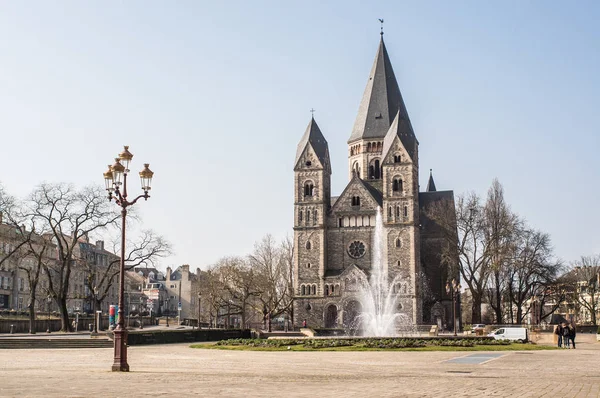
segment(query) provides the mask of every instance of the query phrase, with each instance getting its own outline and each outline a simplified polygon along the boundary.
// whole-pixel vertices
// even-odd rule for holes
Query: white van
[[[517,340],[528,341],[528,334],[527,328],[521,327],[516,327],[512,328],[508,327],[504,328],[497,329],[491,332],[488,336],[493,337],[497,340]]]

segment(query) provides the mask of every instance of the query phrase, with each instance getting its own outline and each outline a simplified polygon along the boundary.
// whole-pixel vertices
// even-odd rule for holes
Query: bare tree
[[[253,252],[249,257],[251,265],[255,269],[259,276],[260,283],[259,288],[261,292],[259,300],[263,317],[263,322],[267,330],[271,331],[271,323],[272,319],[288,311],[292,304],[292,291],[290,291],[289,279],[288,275],[289,271],[289,266],[282,255],[283,251],[277,244],[271,235],[266,235],[261,241],[256,244]]]
[[[35,222],[22,213],[21,203],[5,192],[2,186],[0,187],[0,220],[2,224],[4,238],[11,242],[11,248],[0,261],[0,266],[10,262],[12,270],[16,276],[20,271],[26,274],[26,278],[29,289],[28,309],[29,317],[29,333],[35,334],[35,304],[37,300],[38,286],[40,275],[43,265],[51,261],[50,249],[52,245],[49,240],[35,232]]]
[[[449,269],[448,275],[454,275],[457,266],[463,281],[470,292],[472,299],[472,323],[481,323],[481,308],[491,269],[490,264],[490,248],[489,243],[486,239],[486,230],[485,213],[479,197],[474,193],[458,196],[456,207],[447,201],[439,201],[433,204],[427,211],[427,216],[439,225],[447,244],[443,245],[442,260]]]
[[[494,179],[491,186],[488,191],[487,199],[483,209],[483,230],[485,243],[488,248],[490,273],[490,288],[487,289],[488,295],[488,302],[494,311],[497,324],[503,324],[503,314],[504,310],[503,301],[504,294],[507,288],[506,277],[508,264],[512,251],[514,238],[516,239],[521,222],[517,216],[510,209],[504,198],[504,189],[498,180]]]
[[[514,248],[514,254],[508,271],[507,286],[511,323],[523,324],[524,317],[530,311],[531,299],[536,293],[543,289],[547,283],[555,278],[561,264],[553,258],[550,238],[548,234],[533,230],[525,229],[520,232],[518,241]]]
[[[597,314],[600,310],[600,255],[582,256],[580,260],[574,264],[574,268],[569,274],[567,279],[572,285],[570,297],[573,300],[589,314],[592,325],[597,325]]]
[[[108,295],[112,286],[114,285],[120,272],[120,257],[114,253],[118,253],[121,248],[117,247],[120,243],[113,245],[113,252],[107,252],[107,260],[106,264],[98,263],[94,257],[87,257],[84,252],[79,251],[78,263],[86,270],[86,275],[85,284],[88,288],[93,303],[94,313],[97,309],[102,308],[102,304]],[[166,239],[150,230],[145,230],[133,241],[129,240],[126,245],[127,251],[125,261],[125,271],[129,271],[141,266],[154,266],[156,261],[171,254],[171,245]]]
[[[71,271],[76,259],[74,256],[76,247],[81,240],[87,238],[89,234],[99,232],[112,225],[119,219],[119,215],[106,199],[104,190],[99,187],[88,187],[78,190],[67,184],[50,184],[44,183],[34,190],[25,205],[26,214],[32,219],[42,236],[48,237],[56,247],[56,262],[43,264],[48,277],[48,288],[59,309],[61,320],[61,330],[66,331],[71,330],[67,306]]]

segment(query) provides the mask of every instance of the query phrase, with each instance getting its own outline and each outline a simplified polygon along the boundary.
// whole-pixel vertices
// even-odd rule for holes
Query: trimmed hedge
[[[472,347],[478,345],[508,345],[512,342],[504,340],[496,340],[488,338],[474,338],[446,339],[436,338],[432,339],[416,338],[343,338],[337,339],[333,338],[321,339],[245,339],[241,338],[217,341],[216,345],[227,346],[270,347],[280,348],[290,346],[301,346],[314,349],[338,347],[355,347],[391,349],[398,348],[414,348],[432,346],[467,347]]]
[[[250,339],[250,330],[232,329],[210,329],[188,330],[172,330],[140,331],[128,332],[127,345],[165,344],[172,343],[192,342],[215,341],[230,339]]]

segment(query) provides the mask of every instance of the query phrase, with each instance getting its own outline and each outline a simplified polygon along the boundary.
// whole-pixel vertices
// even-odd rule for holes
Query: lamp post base
[[[114,330],[114,362],[112,366],[112,371],[117,372],[129,372],[129,366],[127,362],[127,330],[118,328]]]

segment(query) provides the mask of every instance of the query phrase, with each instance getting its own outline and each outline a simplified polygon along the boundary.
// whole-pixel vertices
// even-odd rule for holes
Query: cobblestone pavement
[[[525,397],[600,397],[600,343],[595,342],[595,335],[579,339],[577,350],[502,352],[500,357],[491,357],[481,364],[465,364],[446,361],[475,354],[470,352],[265,352],[190,349],[187,344],[129,347],[130,373],[111,373],[112,349],[70,350],[0,350],[0,397],[91,397],[171,396],[238,397],[418,397],[470,396]]]

